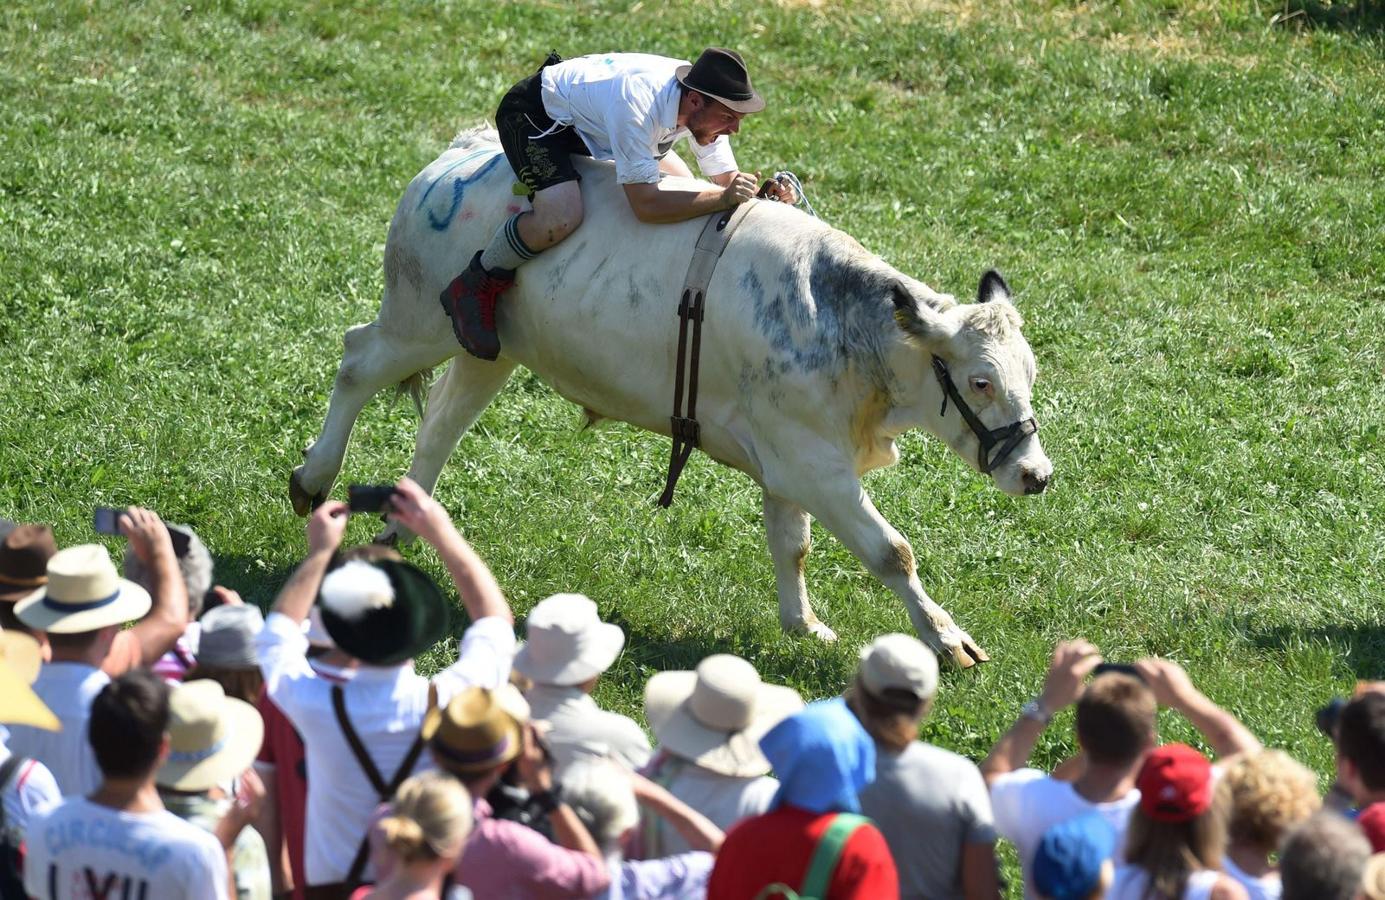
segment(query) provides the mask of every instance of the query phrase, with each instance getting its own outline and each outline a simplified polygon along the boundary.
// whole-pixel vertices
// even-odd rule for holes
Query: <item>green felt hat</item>
[[[388,560],[372,561],[352,560],[328,572],[324,578],[319,593],[322,622],[331,638],[341,650],[365,663],[380,666],[396,665],[412,659],[430,648],[447,633],[448,605],[436,583],[423,571],[407,562]]]

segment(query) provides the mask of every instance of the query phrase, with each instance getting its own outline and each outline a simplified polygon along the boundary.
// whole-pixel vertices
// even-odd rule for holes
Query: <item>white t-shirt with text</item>
[[[28,829],[24,887],[30,896],[56,900],[87,900],[98,897],[150,900],[175,896],[187,900],[226,900],[228,893],[227,857],[216,837],[164,810],[151,813],[132,813],[115,810],[74,796],[61,805],[35,817]]]

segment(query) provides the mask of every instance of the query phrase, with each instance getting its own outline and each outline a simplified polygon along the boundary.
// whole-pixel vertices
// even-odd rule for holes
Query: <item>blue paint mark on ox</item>
[[[467,177],[452,180],[452,195],[450,205],[444,215],[439,218],[431,208],[427,214],[429,223],[434,230],[445,231],[450,225],[462,205],[466,187],[483,178],[500,162],[504,160],[504,154],[488,149],[469,154],[448,167],[431,182],[420,199],[417,208],[421,210],[427,202],[434,189],[453,171],[469,162],[482,157],[491,157],[488,161]]]

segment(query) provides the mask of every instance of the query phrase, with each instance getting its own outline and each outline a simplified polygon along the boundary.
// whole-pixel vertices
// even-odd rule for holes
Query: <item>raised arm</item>
[[[445,509],[415,482],[406,477],[396,485],[396,493],[390,502],[389,519],[404,525],[435,548],[454,581],[462,603],[472,620],[495,616],[513,622],[513,615],[495,578],[482,559],[458,532]]]
[[[298,624],[308,617],[329,564],[343,537],[348,517],[348,505],[340,501],[328,501],[312,513],[307,526],[308,554],[279,592],[272,611],[281,613]]]
[[[680,800],[658,784],[636,773],[630,773],[636,798],[640,803],[666,821],[693,850],[703,850],[714,854],[719,851],[725,836],[721,829],[699,812]]]
[[[1172,661],[1156,658],[1146,658],[1135,663],[1136,669],[1154,693],[1159,705],[1179,711],[1205,737],[1219,759],[1258,751],[1262,746],[1258,739],[1233,715],[1219,707],[1196,688],[1183,668]]]
[[[132,507],[119,517],[119,528],[126,537],[134,554],[150,575],[152,604],[149,613],[129,630],[140,648],[140,664],[150,666],[171,649],[187,628],[189,620],[189,606],[186,588],[167,528],[154,512],[138,507]]]
[[[1042,692],[1034,701],[1038,708],[1028,708],[998,741],[979,768],[988,786],[1004,775],[1025,767],[1037,741],[1054,714],[1077,700],[1081,693],[1084,679],[1102,660],[1096,647],[1083,639],[1060,643],[1055,649]]]

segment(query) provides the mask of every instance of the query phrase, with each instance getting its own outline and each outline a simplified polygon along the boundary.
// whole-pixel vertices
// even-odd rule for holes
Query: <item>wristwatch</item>
[[[1037,696],[1024,704],[1021,708],[1021,717],[1032,719],[1043,725],[1048,725],[1053,716],[1045,710],[1041,705]]]

